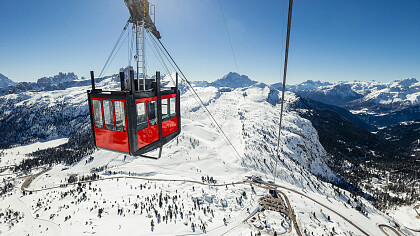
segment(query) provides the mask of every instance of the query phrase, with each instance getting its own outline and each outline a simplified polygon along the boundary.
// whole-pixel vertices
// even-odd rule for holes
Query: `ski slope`
[[[279,189],[287,195],[294,210],[300,231],[320,235],[332,232],[345,235],[364,235],[348,222],[353,222],[372,235],[383,235],[379,224],[394,225],[392,218],[374,209],[365,199],[350,197],[350,193],[341,190],[339,195],[333,186],[323,180],[333,181],[340,179],[325,163],[324,158],[327,154],[319,142],[317,134],[310,122],[289,109],[287,103],[294,101],[294,93],[287,93],[284,119],[280,145],[280,159],[276,161],[276,152],[279,109],[279,93],[265,85],[257,84],[243,88],[232,88],[200,87],[197,91],[238,152],[239,157],[218,132],[190,92],[185,91],[182,96],[182,132],[180,136],[166,145],[159,160],[146,159],[100,150],[70,166],[56,165],[33,180],[27,188],[25,194],[20,190],[24,179],[0,177],[15,184],[15,188],[11,193],[1,196],[0,212],[9,209],[20,212],[25,216],[21,219],[10,220],[0,226],[0,234],[11,235],[172,235],[248,235],[258,232],[273,234],[274,230],[279,233],[288,232],[291,222],[279,213],[266,211],[259,225],[268,217],[270,227],[260,230],[246,220],[258,207],[258,200],[269,193],[266,189],[247,183],[231,184],[235,182],[241,182],[251,175],[261,176],[265,182],[274,180],[274,171],[276,170],[275,183],[284,187]],[[37,143],[5,150],[6,155],[1,158],[0,166],[5,166],[30,157],[23,155],[39,149],[62,144],[66,139],[53,139],[43,145]],[[60,91],[73,99],[67,106],[74,105],[86,110],[85,94],[79,91],[88,89],[82,86],[79,90],[72,88]],[[68,185],[69,178],[81,179],[95,173],[100,177],[94,181]],[[58,91],[43,92],[43,98],[54,105]],[[31,99],[39,99],[37,92],[28,92],[25,102],[33,104]],[[118,86],[114,77],[100,85],[109,88]],[[355,209],[358,204],[367,212],[368,217]],[[217,183],[201,180],[208,177],[213,178]],[[346,219],[325,208],[333,209],[343,215]],[[403,229],[407,235],[414,235],[409,230]],[[151,152],[151,156],[157,156],[157,152]],[[41,170],[35,169],[31,175]],[[71,106],[64,109],[71,111]]]

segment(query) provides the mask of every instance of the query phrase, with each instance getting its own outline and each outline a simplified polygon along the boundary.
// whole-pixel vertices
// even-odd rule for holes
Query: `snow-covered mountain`
[[[249,77],[245,75],[241,75],[235,72],[230,72],[221,78],[213,82],[201,81],[196,81],[192,82],[195,86],[202,87],[212,86],[215,87],[221,87],[238,88],[242,88],[251,86],[256,84],[259,82],[249,79]]]
[[[327,104],[339,106],[349,110],[365,122],[380,128],[400,122],[410,121],[420,119],[420,82],[414,78],[410,78],[402,80],[398,80],[391,82],[385,83],[373,81],[365,82],[358,81],[344,82],[339,82],[335,84],[324,84],[321,82],[308,81],[300,84],[287,86],[288,90],[292,91],[301,96]],[[272,85],[277,86],[278,84]]]
[[[7,77],[0,73],[0,88],[2,88],[15,85],[16,84],[15,82],[11,80]]]
[[[182,131],[180,136],[166,145],[161,160],[151,160],[100,150],[70,165],[59,164],[31,179],[28,195],[21,192],[22,179],[7,179],[12,173],[1,174],[0,178],[14,184],[7,187],[9,193],[1,196],[0,209],[7,209],[7,214],[16,216],[15,220],[0,225],[0,232],[46,235],[96,234],[100,235],[133,234],[149,235],[155,233],[165,235],[179,235],[207,233],[211,235],[246,235],[259,232],[271,233],[291,230],[292,220],[290,216],[270,211],[260,212],[259,200],[267,196],[268,191],[256,185],[242,182],[246,176],[255,175],[263,177],[262,182],[268,183],[275,173],[276,183],[284,187],[279,189],[288,196],[299,228],[308,234],[320,235],[330,232],[338,234],[361,234],[360,227],[370,235],[378,235],[382,232],[378,225],[384,224],[389,225],[393,220],[373,207],[370,203],[343,190],[339,190],[325,181],[340,181],[340,177],[327,166],[325,160],[328,155],[319,141],[318,135],[311,123],[289,107],[298,97],[289,91],[286,95],[286,104],[280,143],[280,158],[276,153],[280,94],[278,90],[243,77],[239,83],[226,76],[213,86],[197,87],[197,92],[238,152],[238,156],[221,136],[191,93],[183,92],[181,99]],[[20,164],[22,160],[41,158],[28,153],[59,145],[74,132],[89,131],[89,123],[86,91],[90,85],[80,85],[66,88],[54,87],[50,90],[27,90],[5,95],[0,98],[0,126],[9,128],[10,135],[2,138],[13,144],[27,140],[37,143],[3,150],[1,156],[0,167]],[[119,88],[118,76],[110,76],[97,81],[97,87],[106,90]],[[78,179],[94,179],[92,183],[67,184]],[[200,185],[199,182],[210,182],[208,176],[222,186]],[[61,152],[72,151],[62,147]],[[404,233],[412,234],[402,226]],[[293,229],[292,234],[299,234]]]
[[[320,87],[332,85],[331,83],[327,82],[315,81],[311,80],[307,80],[307,81],[298,84],[292,85],[286,85],[286,87],[288,90],[293,92],[305,90],[315,90]],[[282,90],[282,83],[274,83],[276,84],[272,84],[272,88],[273,87],[277,89]]]
[[[91,86],[74,86],[63,90],[57,87],[50,91],[42,91],[34,90],[5,95],[0,100],[0,123],[6,135],[0,136],[0,144],[12,144],[25,142],[49,140],[68,136],[77,131],[86,130],[90,127],[88,112],[86,91]],[[241,89],[229,90],[212,86],[197,88],[198,93],[202,96],[203,101],[221,122],[228,131],[233,132],[236,142],[240,142],[242,153],[245,157],[244,164],[268,173],[273,171],[274,146],[277,136],[275,132],[277,124],[279,93],[267,86],[246,86],[242,84]],[[310,123],[300,117],[295,113],[290,111],[286,113],[284,133],[288,138],[283,140],[288,146],[283,148],[284,154],[304,167],[320,177],[333,180],[336,176],[329,169],[321,159],[327,155],[317,140],[317,135]],[[197,120],[203,122],[208,121],[202,110],[190,93],[186,93],[182,98],[183,112],[183,119]],[[119,77],[115,75],[102,80],[96,87],[106,90],[119,90]],[[58,76],[48,78],[48,82],[59,84],[70,81],[64,73]],[[261,150],[266,152],[265,156],[270,163],[256,166],[254,162],[261,162]],[[217,82],[219,83],[232,81],[232,72]],[[295,99],[294,94],[288,93],[288,99]],[[244,139],[238,139],[236,135],[242,135]],[[77,77],[70,74],[72,79]],[[43,81],[47,80],[43,78],[38,81]],[[163,80],[168,80],[168,76]]]
[[[353,90],[363,96],[362,98],[350,102],[346,105],[349,109],[357,111],[362,107],[370,111],[378,113],[398,111],[412,106],[420,105],[420,82],[413,78],[409,78],[407,79],[394,81],[389,83],[367,82],[353,82],[347,84],[351,85]]]
[[[1,129],[4,133],[0,138],[0,145],[5,146],[22,143],[47,140],[63,137],[68,137],[73,133],[77,131],[89,129],[87,99],[86,91],[90,86],[81,86],[79,85],[90,84],[90,80],[80,80],[73,73],[61,74],[53,77],[39,79],[37,83],[20,83],[30,85],[23,90],[16,89],[11,93],[0,97],[0,125]],[[115,75],[98,80],[98,85],[108,89],[113,88],[117,86],[117,80]],[[32,87],[32,90],[27,89]]]
[[[329,104],[343,106],[355,112],[363,112],[380,113],[401,110],[410,106],[420,105],[420,82],[413,78],[407,78],[409,79],[398,80],[391,82],[385,83],[373,81],[365,82],[358,81],[346,82],[341,82],[334,84],[325,84],[318,82],[309,81],[296,85],[288,86],[288,89],[300,95],[308,97],[314,100]]]
[[[43,77],[39,79],[38,78],[37,84],[42,86],[43,85],[44,87],[57,85],[67,83],[80,81],[78,77],[73,73],[62,73],[60,72],[59,74],[52,77]],[[82,79],[80,80],[84,80],[86,79]]]
[[[209,86],[209,82],[205,81],[193,81],[191,82],[194,86],[199,87],[205,87]]]
[[[353,90],[349,84],[343,84],[341,83],[339,84],[323,86],[310,90],[303,89],[305,90],[296,90],[295,92],[301,96],[308,97],[314,100],[333,105],[342,106],[348,103],[348,102],[356,100],[363,97],[363,96]]]
[[[80,86],[84,86],[90,84],[90,80],[83,77],[80,78],[72,72],[68,73],[60,73],[59,74],[51,77],[44,77],[37,80],[37,82],[24,82],[16,83],[4,88],[0,88],[0,95],[15,93],[19,93],[25,91],[46,91],[63,90],[68,88]],[[103,80],[101,78],[99,81]]]

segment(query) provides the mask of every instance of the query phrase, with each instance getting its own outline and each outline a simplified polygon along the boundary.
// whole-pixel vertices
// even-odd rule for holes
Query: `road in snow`
[[[91,181],[84,181],[68,184],[66,185],[77,185],[80,183],[84,183],[101,181],[113,179],[135,179],[151,181],[177,182],[190,183],[218,187],[232,185],[249,184],[266,189],[276,189],[281,196],[285,199],[287,207],[289,210],[288,214],[295,228],[297,235],[302,236],[302,234],[297,223],[297,219],[289,200],[285,193],[277,189],[279,188],[282,188],[307,198],[332,212],[339,216],[364,234],[368,236],[373,234],[367,232],[361,227],[349,219],[344,215],[338,212],[322,203],[307,195],[293,189],[272,183],[262,182],[258,183],[247,180],[237,182],[220,184],[209,184],[197,181],[191,180],[164,179],[129,176],[118,176],[116,177],[107,177]],[[253,206],[249,208],[252,213],[250,214],[246,206],[235,218],[231,223],[230,221],[227,228],[217,228],[208,231],[217,235],[224,235],[230,232],[242,224],[254,214],[256,209],[260,207],[260,203],[256,202]],[[43,171],[28,177],[21,186],[21,190],[27,192],[31,192],[48,191],[59,188],[63,188],[60,186],[55,186],[38,189],[27,189],[32,181],[39,176],[47,172],[47,170],[43,170]],[[378,226],[385,234],[390,235],[387,230],[392,230],[396,235],[400,235],[397,230],[385,224],[381,224]]]

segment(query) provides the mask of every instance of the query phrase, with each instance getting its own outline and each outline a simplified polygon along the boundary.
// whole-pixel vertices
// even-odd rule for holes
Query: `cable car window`
[[[124,102],[120,101],[114,101],[115,114],[116,124],[116,130],[120,132],[125,132],[126,130],[125,115]]]
[[[149,107],[149,111],[148,109],[149,115],[148,113],[149,117],[149,126],[152,126],[157,124],[157,110],[156,101],[150,101],[149,103],[148,101]]]
[[[166,121],[169,120],[169,108],[168,99],[162,99],[162,121]]]
[[[102,112],[101,104],[100,100],[92,100],[93,113],[94,117],[94,122],[95,128],[103,129]]]
[[[108,100],[103,100],[103,110],[104,114],[105,128],[106,130],[110,130],[114,131],[114,119],[113,106],[112,101]]]
[[[141,130],[147,128],[147,118],[146,107],[146,103],[144,102],[140,103],[138,103],[136,104],[137,116],[137,130]]]
[[[172,97],[171,99],[170,97],[170,118],[172,119],[176,117],[176,97]]]

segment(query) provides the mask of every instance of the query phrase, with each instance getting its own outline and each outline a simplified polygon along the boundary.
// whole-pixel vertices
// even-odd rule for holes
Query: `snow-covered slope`
[[[15,82],[11,80],[7,77],[0,73],[0,88],[2,88],[15,85],[16,84]]]
[[[0,97],[0,123],[1,129],[4,133],[0,138],[0,144],[4,145],[11,144],[16,144],[24,142],[32,142],[38,140],[46,140],[56,138],[68,137],[73,133],[82,130],[86,130],[90,129],[90,125],[88,116],[87,97],[86,92],[91,86],[70,86],[69,88],[63,89],[54,86],[51,91],[40,91],[36,89],[27,91],[17,92]],[[116,76],[112,76],[101,80],[97,85],[105,89],[113,89],[118,88]]]
[[[278,93],[273,93],[268,86],[263,88],[252,86],[244,89],[226,90],[218,89],[214,87],[198,88],[198,93],[202,95],[205,103],[221,125],[223,130],[229,134],[230,138],[239,151],[243,159],[233,156],[231,159],[252,169],[258,170],[269,174],[274,172],[277,141],[277,134],[279,111],[279,104],[272,105],[273,101],[279,101]],[[292,183],[296,180],[290,177],[290,173],[299,171],[302,167],[320,176],[333,180],[335,176],[322,160],[326,153],[318,141],[316,131],[308,121],[299,117],[296,112],[292,112],[286,107],[288,111],[285,116],[283,135],[281,142],[283,161],[278,166],[285,166],[285,170],[279,170],[280,175]],[[190,93],[186,93],[183,105],[187,110],[183,118],[207,124],[207,127],[211,127],[211,123]],[[291,100],[296,99],[293,94],[289,93],[286,99]],[[201,134],[205,130],[195,132]],[[226,153],[232,152],[227,148]],[[185,120],[184,123],[191,123]],[[272,97],[277,95],[277,99]]]
[[[280,100],[278,91],[270,89],[269,87],[253,86],[241,89],[228,89],[210,86],[197,89],[204,102],[230,136],[244,158],[240,160],[234,156],[228,161],[242,162],[247,166],[269,173],[273,171],[274,160],[277,141],[276,127],[278,126],[279,107],[276,103]],[[2,137],[3,142],[18,143],[23,141],[36,139],[45,140],[69,136],[73,132],[83,129],[87,130],[89,126],[86,91],[90,86],[72,87],[64,90],[44,91],[29,91],[2,96],[2,113],[0,120],[4,130],[9,130],[9,134]],[[334,175],[321,159],[327,154],[318,141],[317,135],[310,122],[301,118],[295,113],[288,110],[285,116],[282,144],[282,152],[291,160],[318,175],[333,180]],[[183,130],[195,129],[206,124],[206,129],[200,129],[192,133],[191,139],[203,139],[196,136],[207,133],[212,136],[211,141],[220,135],[211,126],[210,121],[191,93],[187,92],[182,97],[183,122],[186,126]],[[110,77],[97,84],[97,88],[106,90],[119,88],[117,77]],[[287,99],[291,100],[296,99],[292,93],[288,93]],[[223,141],[220,145],[228,148],[225,153],[232,153]],[[296,168],[289,171],[296,171]],[[187,135],[184,131],[182,135]]]
[[[190,92],[184,92],[181,99],[182,131],[180,136],[165,146],[161,160],[155,160],[133,157],[102,150],[97,151],[71,166],[55,165],[47,172],[37,177],[28,188],[33,193],[22,195],[20,191],[22,179],[7,180],[17,184],[11,195],[2,195],[0,208],[13,212],[18,212],[16,219],[0,225],[0,231],[14,234],[73,235],[89,234],[108,235],[156,234],[169,235],[203,234],[216,235],[248,235],[261,230],[248,224],[247,217],[258,208],[258,200],[268,194],[267,190],[247,183],[228,184],[234,182],[240,182],[250,175],[261,175],[265,181],[272,179],[276,171],[276,183],[286,187],[291,190],[280,189],[289,196],[301,231],[312,232],[317,235],[334,231],[340,234],[361,234],[350,222],[363,227],[371,235],[382,234],[377,224],[388,224],[391,219],[375,209],[365,200],[350,196],[349,192],[334,190],[331,184],[324,183],[321,179],[335,181],[340,178],[325,164],[324,158],[327,154],[319,142],[317,134],[311,123],[289,109],[289,104],[297,99],[293,93],[288,92],[280,144],[280,159],[276,158],[278,120],[280,111],[279,92],[261,84],[233,89],[219,88],[212,86],[196,88],[204,103],[217,120],[239,154],[238,157],[225,139],[220,135]],[[59,129],[85,129],[90,125],[87,116],[86,91],[89,85],[44,92],[28,91],[4,96],[2,106],[5,113],[11,113],[7,108],[19,109],[30,108],[34,114],[27,123],[36,127],[29,133],[22,132],[26,138],[41,131],[48,140],[65,135]],[[279,213],[273,213],[270,217],[270,224],[281,232],[290,229],[290,219]],[[49,124],[48,118],[57,107],[61,107],[58,113],[63,113],[69,119],[63,124],[56,123],[60,128]],[[97,178],[92,172],[104,180],[90,183],[64,186],[72,178]],[[118,88],[117,77],[107,77],[96,86],[103,89]],[[209,186],[197,184],[188,180],[201,182],[202,177],[211,177],[223,186]],[[19,155],[21,159],[27,158],[12,148],[4,151],[10,161],[10,155]],[[345,215],[348,220],[325,208],[320,203]],[[357,205],[370,215],[362,214],[355,209]],[[24,119],[16,114],[12,119]],[[0,161],[0,167],[8,165]]]

